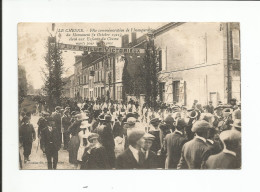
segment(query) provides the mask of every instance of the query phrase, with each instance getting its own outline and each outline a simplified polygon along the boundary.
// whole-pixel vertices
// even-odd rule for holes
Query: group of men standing
[[[70,111],[69,105],[63,109],[57,106],[52,114],[44,112],[38,122],[38,137],[40,140],[40,146],[48,161],[48,169],[56,169],[58,161],[58,153],[63,143],[63,149],[69,151],[69,162],[75,165],[75,169],[236,169],[241,167],[241,112],[240,103],[233,105],[226,105],[220,104],[214,108],[211,103],[202,107],[197,101],[191,109],[184,106],[177,105],[160,108],[153,108],[146,105],[142,106],[136,105],[136,103],[130,102],[126,105],[120,105],[107,102],[103,103],[95,103],[85,102],[79,111]],[[24,156],[25,162],[29,160],[31,145],[36,136],[34,129],[30,123],[30,117],[25,116],[22,121],[20,128],[20,137],[22,141],[24,149]]]

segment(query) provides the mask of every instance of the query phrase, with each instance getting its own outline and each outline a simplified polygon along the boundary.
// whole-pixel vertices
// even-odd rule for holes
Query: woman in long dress
[[[88,143],[87,139],[90,134],[90,128],[91,124],[87,123],[89,122],[85,120],[86,121],[82,121],[80,127],[81,130],[80,131],[78,134],[78,135],[80,142],[80,143],[77,155],[77,159],[79,162],[80,165],[82,161],[82,157],[84,153],[86,147]]]

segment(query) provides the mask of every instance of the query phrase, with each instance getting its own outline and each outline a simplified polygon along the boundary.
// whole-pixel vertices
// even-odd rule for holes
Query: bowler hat
[[[207,129],[211,128],[211,126],[207,121],[203,120],[198,120],[200,121],[196,121],[193,125],[191,130],[193,131],[191,132],[199,132],[209,130]]]
[[[129,117],[128,119],[127,117],[127,122],[124,123],[130,125],[135,125],[135,124],[137,121],[137,119],[133,117]]]
[[[231,123],[231,126],[235,127],[236,128],[240,128],[241,130],[241,119],[235,119],[232,125]]]
[[[154,124],[159,123],[162,121],[158,118],[154,118],[150,120],[150,124]]]
[[[193,119],[197,118],[198,114],[198,112],[194,110],[187,114],[188,117],[192,119]]]

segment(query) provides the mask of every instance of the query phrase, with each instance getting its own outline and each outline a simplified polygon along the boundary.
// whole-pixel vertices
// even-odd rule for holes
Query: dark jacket
[[[236,169],[240,168],[240,163],[237,157],[231,154],[226,153],[222,152],[221,152],[218,154],[210,156],[206,162],[205,167],[203,168],[210,169]]]
[[[48,123],[48,122],[45,118],[41,117],[38,121],[37,123],[38,125],[38,137],[40,135],[42,130],[47,127]]]
[[[188,141],[183,134],[181,134],[177,132],[173,132],[173,133],[167,135],[165,139],[165,143],[167,150],[166,167],[164,168],[175,169],[176,169],[178,164],[181,157],[181,153],[183,145]]]
[[[114,139],[111,126],[110,124],[104,124],[100,126],[97,129],[97,133],[99,134],[101,141],[102,145],[106,148],[104,149],[111,151],[109,150],[114,150],[115,146]]]
[[[207,144],[210,151],[210,155],[214,155],[220,153],[222,149],[220,143],[221,142],[216,142],[215,140],[213,144],[211,143],[207,140],[206,144]]]
[[[61,146],[59,145],[61,145],[59,141],[59,134],[57,129],[56,128],[52,128],[52,131],[50,132],[48,127],[44,128],[46,129],[43,129],[41,137],[43,146],[45,149],[45,151],[52,150],[57,150],[57,151],[59,150]]]
[[[130,149],[128,147],[124,152],[119,155],[116,160],[116,169],[144,169],[144,166],[142,162],[141,164],[137,162],[132,153]]]
[[[54,120],[55,122],[55,126],[60,134],[61,132],[61,114],[56,111],[54,112],[53,112],[51,116]]]
[[[118,136],[123,137],[123,126],[122,122],[121,125],[119,121],[116,121],[113,127],[113,134],[114,138]]]
[[[32,142],[36,137],[34,128],[32,124],[22,124],[20,128],[20,141],[23,142]]]
[[[143,167],[144,165],[144,169],[154,169],[159,168],[159,161],[158,157],[154,152],[150,150],[148,153],[148,155],[147,159],[145,159],[144,163]]]
[[[87,169],[85,170],[94,169],[111,169],[110,165],[109,164],[108,157],[104,147],[103,146],[99,146],[101,147],[93,148],[89,153],[87,149],[86,148],[82,157],[82,162],[81,169]]]
[[[206,143],[207,142],[205,142],[198,138],[195,138],[190,141],[184,144],[183,148],[182,149],[181,158],[177,167],[177,169],[201,169],[207,159],[210,154],[210,152]]]
[[[69,127],[71,123],[71,118],[69,116],[65,115],[63,115],[62,120],[62,125],[64,129],[64,131],[68,130]]]

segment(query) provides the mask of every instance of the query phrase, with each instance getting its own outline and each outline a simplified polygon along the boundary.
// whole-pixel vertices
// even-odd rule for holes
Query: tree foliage
[[[19,101],[19,105],[21,105],[21,104],[26,96],[27,96],[28,85],[26,76],[26,72],[23,66],[19,65],[18,66],[18,79],[19,77],[18,84],[18,91]]]
[[[132,79],[127,68],[128,64],[128,61],[126,57],[125,58],[125,62],[122,75],[122,85],[123,83],[122,92],[122,98],[124,102],[127,100],[127,94],[131,94],[132,92],[133,87],[132,80]]]
[[[62,51],[59,48],[56,43],[56,38],[54,37],[49,37],[47,44],[47,49],[48,49],[47,53],[45,57],[46,65],[45,64],[46,70],[44,71],[45,89],[45,90],[47,94],[47,104],[49,108],[50,112],[54,110],[55,106],[60,105],[61,105],[61,99],[64,82],[62,81],[63,67]]]
[[[145,101],[149,106],[154,107],[156,104],[157,96],[158,98],[159,88],[158,76],[159,68],[158,55],[158,51],[154,44],[154,40],[150,38],[146,45],[145,49],[144,64],[143,64],[145,79]]]

